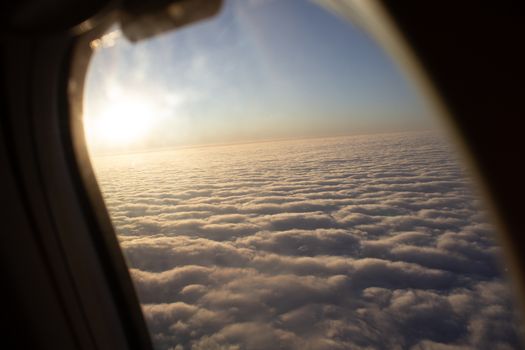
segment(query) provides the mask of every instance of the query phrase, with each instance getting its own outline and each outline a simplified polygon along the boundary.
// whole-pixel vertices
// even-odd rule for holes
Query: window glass
[[[260,0],[244,1],[226,1],[217,17],[131,44],[116,26],[92,44],[94,51],[85,86],[84,119],[87,142],[96,176],[128,264],[156,349],[464,349],[519,348],[518,325],[500,249],[477,189],[431,109],[398,70],[392,61],[365,31],[313,2]]]

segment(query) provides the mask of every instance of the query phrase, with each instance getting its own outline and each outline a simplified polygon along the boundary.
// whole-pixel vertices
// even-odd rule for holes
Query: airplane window
[[[518,317],[495,229],[475,182],[433,108],[361,26],[336,14],[333,7],[307,1],[226,0],[218,16],[137,42],[129,41],[117,25],[91,44],[94,52],[86,78],[84,101],[85,137],[96,176],[124,254],[156,349],[508,349],[521,347]]]

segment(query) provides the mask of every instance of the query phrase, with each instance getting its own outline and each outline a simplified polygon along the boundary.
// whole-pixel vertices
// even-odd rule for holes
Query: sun
[[[150,133],[155,115],[155,107],[145,99],[120,96],[104,103],[99,109],[98,113],[85,119],[86,137],[89,143],[93,143],[110,147],[121,148],[137,144],[144,140]]]

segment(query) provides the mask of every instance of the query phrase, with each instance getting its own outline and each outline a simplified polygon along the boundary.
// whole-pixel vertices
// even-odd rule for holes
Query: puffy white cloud
[[[502,349],[519,347],[518,328],[509,288],[502,275],[501,253],[470,186],[441,138],[431,133],[402,134],[229,146],[100,158],[95,160],[96,170],[156,346],[161,349]]]

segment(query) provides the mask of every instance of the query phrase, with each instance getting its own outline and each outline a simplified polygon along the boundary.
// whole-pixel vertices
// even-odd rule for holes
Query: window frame
[[[11,309],[23,319],[15,329],[28,326],[31,335],[28,341],[42,349],[152,349],[151,340],[130,275],[95,179],[83,138],[81,107],[83,82],[90,56],[89,41],[101,33],[115,18],[115,13],[110,11],[95,26],[92,19],[88,31],[80,29],[55,31],[51,33],[14,34],[4,40],[2,58],[6,112],[1,124],[3,177],[10,181],[11,191],[2,199],[7,202],[7,228],[16,233],[2,238],[1,257],[8,275],[6,282],[11,289],[5,293],[15,297]]]

